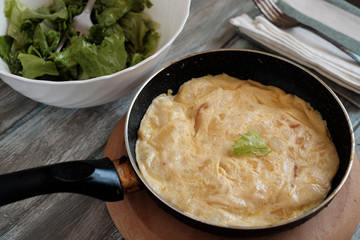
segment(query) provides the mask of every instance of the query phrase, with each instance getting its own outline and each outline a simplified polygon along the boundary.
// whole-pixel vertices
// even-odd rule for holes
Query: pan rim
[[[312,72],[301,65],[293,61],[278,55],[257,50],[245,49],[213,49],[215,50],[210,50],[193,53],[185,56],[168,64],[161,68],[153,74],[142,84],[133,97],[126,116],[124,132],[126,149],[133,169],[143,185],[159,200],[174,211],[191,219],[206,225],[234,230],[243,230],[247,231],[258,230],[263,230],[277,228],[292,224],[302,220],[306,220],[310,216],[318,212],[329,204],[341,189],[345,183],[349,175],[352,168],[355,155],[355,139],[352,124],[349,116],[343,104],[331,88],[322,80]],[[254,226],[222,225],[214,223],[200,218],[184,211],[169,202],[165,199],[153,189],[142,175],[137,165],[136,156],[132,156],[129,142],[128,129],[130,114],[136,101],[144,88],[153,78],[173,64],[195,56],[218,52],[249,52],[272,57],[288,63],[304,71],[324,86],[337,102],[343,112],[347,122],[351,138],[350,159],[344,175],[338,185],[318,206],[303,214],[297,217],[273,224]]]

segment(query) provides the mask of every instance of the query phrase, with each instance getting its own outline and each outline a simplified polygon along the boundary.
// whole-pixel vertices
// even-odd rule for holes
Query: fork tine
[[[271,11],[269,11],[266,5],[263,5],[262,0],[253,0],[253,1],[262,14],[271,22],[273,22],[276,18]]]
[[[64,45],[67,39],[67,31],[62,38],[60,42],[55,51],[58,52],[60,52]]]
[[[284,18],[284,15],[282,11],[270,0],[253,0],[254,3],[267,19],[275,25],[282,28],[290,27],[296,25],[293,19],[288,18]]]
[[[259,6],[260,7],[262,12],[267,19],[275,25],[282,28],[286,27],[288,25],[283,20],[277,11],[274,11],[273,6],[266,0],[254,0],[257,2],[257,6]]]
[[[266,4],[269,10],[270,11],[275,15],[275,19],[274,21],[275,25],[279,26],[280,27],[288,27],[288,23],[286,19],[283,18],[283,15],[280,9],[270,0],[264,0],[263,3]]]
[[[298,25],[298,22],[294,19],[290,17],[283,13],[281,9],[271,0],[265,0],[271,5],[271,9],[278,17],[279,21],[281,20],[282,24],[283,22],[284,27],[288,27]]]

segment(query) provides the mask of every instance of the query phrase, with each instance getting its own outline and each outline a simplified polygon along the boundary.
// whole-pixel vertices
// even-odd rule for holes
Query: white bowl
[[[160,24],[160,38],[157,50],[154,54],[136,65],[113,74],[85,80],[56,82],[43,80],[35,80],[26,78],[11,74],[6,63],[0,57],[0,78],[11,87],[22,94],[36,101],[50,105],[68,108],[82,108],[101,105],[118,99],[128,93],[154,73],[159,62],[163,59],[172,43],[182,30],[189,15],[190,4],[191,0],[151,0],[153,6],[145,11],[154,20]],[[5,0],[0,0],[0,35],[5,35],[8,22],[4,15],[4,8]],[[34,9],[53,1],[51,0],[22,0],[29,6]]]

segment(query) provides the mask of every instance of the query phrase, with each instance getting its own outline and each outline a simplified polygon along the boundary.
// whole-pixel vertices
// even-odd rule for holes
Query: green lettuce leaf
[[[103,0],[101,1],[104,6],[104,7],[101,12],[102,13],[97,14],[96,18],[98,22],[100,25],[109,26],[115,23],[120,19],[128,12],[131,10],[131,5],[125,0]]]
[[[68,19],[68,13],[67,8],[65,4],[62,0],[54,0],[53,4],[48,7],[42,7],[38,9],[34,10],[28,9],[30,8],[25,8],[23,14],[23,19],[46,19],[52,21],[54,21],[58,19],[62,19],[64,20]]]
[[[6,35],[4,36],[0,36],[0,57],[7,63],[10,70],[13,74],[20,75],[20,72],[22,68],[20,61],[18,61],[17,57],[20,52],[13,52],[11,51],[11,47],[13,43],[14,39],[11,37]]]
[[[98,45],[103,41],[105,37],[109,37],[115,34],[116,34],[122,37],[123,36],[124,36],[123,30],[119,24],[117,23],[113,24],[113,25],[106,27],[102,25],[98,24],[95,25],[89,29],[88,41],[94,43]]]
[[[130,10],[134,12],[142,12],[145,8],[145,6],[149,8],[150,6],[151,8],[152,4],[150,1],[138,0],[128,0],[128,1],[130,5]]]
[[[124,16],[120,21],[120,24],[123,29],[125,36],[130,43],[132,44],[134,53],[135,52],[142,51],[144,50],[143,41],[144,38],[146,34],[149,30],[145,24],[142,17],[142,14],[131,12],[130,12]]]
[[[10,56],[9,56],[11,48],[13,42],[13,38],[9,36],[0,36],[0,57],[7,63],[11,62],[10,61]]]
[[[41,51],[41,53],[43,56],[48,54],[46,54],[49,50],[45,34],[42,29],[40,25],[37,25],[37,26],[34,32],[33,37],[34,46]]]
[[[145,0],[145,4],[147,8],[151,8],[153,5],[153,3],[149,0]]]
[[[63,51],[55,54],[54,62],[60,66],[60,67],[66,70],[74,67],[78,65],[81,67],[82,71],[80,74],[80,79],[92,78],[110,74],[123,69],[126,67],[128,56],[124,46],[125,39],[115,34],[109,37],[105,37],[100,46],[98,45],[92,44],[86,41],[84,37],[76,39],[70,46]]]
[[[37,25],[33,34],[33,41],[32,39],[33,44],[36,48],[40,50],[41,54],[44,58],[47,58],[50,54],[50,53],[56,49],[60,41],[60,33],[56,31],[51,29],[48,29],[41,23]]]
[[[9,22],[7,31],[7,35],[12,37],[19,45],[22,41],[24,36],[22,32],[20,30],[20,26],[22,25],[23,21],[23,14],[27,7],[22,1],[10,0],[6,0],[5,3],[5,7],[4,11],[5,15],[9,20]]]
[[[160,36],[161,35],[157,32],[147,33],[144,43],[144,50],[143,55],[144,59],[146,58],[155,52]]]
[[[236,140],[234,140],[234,144],[232,146],[232,150],[236,156],[237,155],[254,154],[254,155],[261,156],[265,155],[271,152],[270,148],[264,143],[264,141],[259,133],[255,130],[250,130],[247,134],[243,135],[244,134],[240,134],[240,138]]]
[[[156,49],[157,45],[160,35],[155,31],[158,26],[155,22],[150,20],[145,14],[141,13],[129,12],[120,20],[120,24],[123,30],[125,36],[127,40],[127,49],[131,55],[136,54],[141,54],[143,59],[144,59],[153,53]]]
[[[29,78],[34,78],[45,75],[46,74],[51,75],[55,75],[55,76],[59,75],[55,63],[51,61],[46,61],[43,59],[37,56],[29,54],[22,54],[22,53],[18,55],[18,59],[20,60],[23,67],[23,69],[21,72],[22,76]]]

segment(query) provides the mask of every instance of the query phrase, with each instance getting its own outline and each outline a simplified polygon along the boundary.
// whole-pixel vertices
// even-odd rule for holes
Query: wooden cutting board
[[[123,200],[118,202],[106,203],[109,212],[115,225],[126,240],[154,240],[171,239],[176,240],[189,239],[205,240],[237,239],[222,237],[198,230],[181,222],[174,217],[168,214],[155,203],[153,199],[142,189],[137,192],[126,194]],[[329,205],[318,214],[303,224],[293,229],[268,236],[257,238],[255,240],[299,240],[322,239],[332,240],[345,239],[351,239],[360,220],[360,166],[358,157],[356,157],[349,177],[341,190]],[[125,116],[117,125],[110,137],[103,155],[112,159],[117,159],[126,154],[124,138],[124,128]]]

